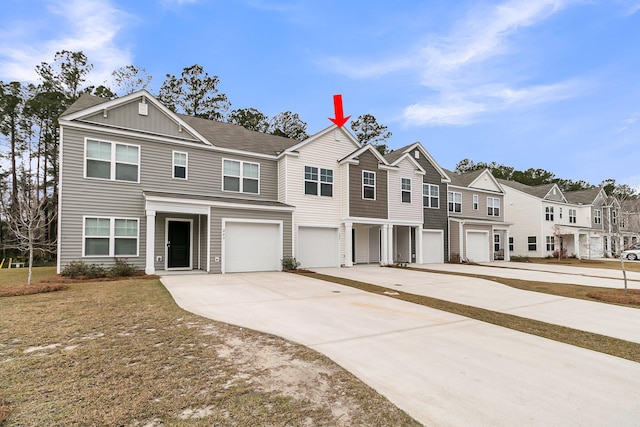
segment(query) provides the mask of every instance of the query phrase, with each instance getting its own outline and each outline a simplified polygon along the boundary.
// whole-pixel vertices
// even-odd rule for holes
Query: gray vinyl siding
[[[138,115],[138,106],[140,99],[135,100],[107,111],[107,117],[104,117],[103,111],[83,119],[83,121],[105,125],[111,125],[121,129],[126,129],[147,132],[155,134],[196,141],[195,137],[187,132],[184,128],[181,130],[178,123],[168,118],[166,114],[158,109],[155,105],[148,103],[148,116]]]
[[[139,218],[139,257],[128,257],[129,262],[143,269],[145,265],[146,221],[143,191],[156,191],[262,200],[276,200],[278,182],[276,161],[236,155],[223,155],[208,148],[174,144],[70,128],[64,128],[63,133],[63,158],[61,172],[61,195],[60,216],[61,246],[59,255],[62,268],[72,260],[83,260],[89,263],[112,264],[113,258],[82,258],[82,247],[83,216]],[[140,183],[84,178],[84,157],[85,137],[112,142],[138,145],[140,149]],[[260,163],[260,195],[222,191],[222,158]],[[188,153],[188,180],[173,179],[172,154],[174,150]],[[164,249],[156,246],[156,255],[164,254]],[[262,213],[253,211],[254,217],[262,217]]]
[[[166,266],[166,246],[167,242],[166,229],[166,222],[167,218],[178,219],[192,220],[192,266],[194,270],[199,268],[206,271],[206,237],[207,217],[203,215],[188,215],[173,213],[164,213],[158,212],[156,215],[155,240],[154,251],[155,256],[154,265],[156,270],[164,270]],[[162,261],[157,261],[157,256],[162,256]]]
[[[383,169],[378,169],[379,161],[371,152],[365,151],[359,157],[359,165],[349,164],[349,215],[353,217],[379,218],[384,219],[388,219],[388,207],[387,202],[388,198],[387,189],[387,171]],[[375,172],[376,184],[375,190],[376,196],[376,200],[363,199],[362,171],[366,171]]]
[[[222,218],[265,220],[274,220],[283,221],[283,253],[280,257],[287,256],[292,256],[292,217],[291,212],[249,210],[220,208],[216,207],[211,207],[211,221],[210,225],[211,229],[211,273],[221,273],[222,259]],[[219,261],[215,262],[215,257],[219,257]]]
[[[561,192],[557,189],[556,190],[556,194],[554,195],[552,189],[544,198],[544,200],[553,201],[563,202],[564,200]]]
[[[502,194],[491,193],[470,189],[466,189],[455,187],[450,187],[448,191],[458,192],[462,194],[462,209],[461,213],[455,213],[455,216],[459,216],[467,218],[474,218],[500,221],[504,221],[504,199]],[[500,216],[489,216],[487,208],[487,197],[498,198],[500,201]],[[478,210],[473,210],[473,195],[478,195]]]
[[[423,183],[435,185],[439,185],[439,195],[440,197],[438,209],[428,208],[424,208],[423,223],[423,229],[436,229],[444,231],[444,260],[449,261],[449,235],[447,199],[447,184],[441,182],[442,178],[440,174],[436,169],[423,155],[417,160],[426,173],[423,177]],[[419,192],[422,194],[422,187]]]
[[[449,239],[445,239],[445,245],[450,241],[450,247],[449,245],[450,251],[449,256],[457,255],[462,256],[461,251],[460,244],[460,240],[459,223],[455,221],[450,221],[449,226]]]

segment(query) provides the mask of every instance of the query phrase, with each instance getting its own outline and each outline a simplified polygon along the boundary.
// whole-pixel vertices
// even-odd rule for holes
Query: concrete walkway
[[[313,279],[285,273],[247,273],[222,275],[175,275],[163,277],[162,281],[182,308],[209,318],[277,335],[305,345],[328,356],[378,391],[419,421],[430,426],[614,426],[637,426],[640,418],[640,364],[473,320],[421,306]],[[344,271],[371,270],[354,268]]]
[[[548,294],[520,290],[492,281],[468,277],[374,266],[358,266],[353,268],[329,268],[315,269],[317,272],[361,281],[418,295],[422,295],[524,317],[640,343],[640,310],[632,308],[556,296]],[[457,270],[467,273],[489,274],[486,270],[496,271],[498,276],[516,276],[520,271],[478,266],[459,265],[445,266],[438,264],[434,268],[449,271]],[[592,278],[564,275],[569,282],[577,284]],[[544,272],[531,271],[529,280],[539,280],[536,275],[543,275]],[[428,264],[422,267],[432,268]]]
[[[624,285],[622,272],[618,270],[568,266],[564,265],[557,265],[526,263],[500,262],[476,265],[462,264],[433,264],[411,265],[420,268],[451,272],[458,272],[518,279],[556,283],[576,284],[588,286],[623,289]],[[628,289],[640,289],[640,272],[627,272]]]

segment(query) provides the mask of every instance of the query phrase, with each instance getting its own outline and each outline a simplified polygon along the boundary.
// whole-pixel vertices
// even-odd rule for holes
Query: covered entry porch
[[[356,264],[374,264],[388,265],[396,263],[422,263],[422,224],[377,222],[358,221],[360,222],[343,222],[345,232],[344,247],[345,260],[344,267],[350,267]]]

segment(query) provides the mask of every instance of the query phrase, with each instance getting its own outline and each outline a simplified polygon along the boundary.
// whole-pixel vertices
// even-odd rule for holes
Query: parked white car
[[[640,259],[640,249],[630,249],[622,252],[622,257],[629,260],[636,260]]]

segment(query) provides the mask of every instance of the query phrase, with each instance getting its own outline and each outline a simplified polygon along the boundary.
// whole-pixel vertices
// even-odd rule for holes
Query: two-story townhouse
[[[422,228],[421,237],[422,241],[419,246],[422,250],[418,263],[441,263],[449,259],[448,238],[448,215],[446,199],[447,185],[451,180],[444,171],[419,141],[389,153],[384,157],[392,164],[400,158],[408,155],[419,164],[423,171],[421,188],[415,189],[422,194]]]
[[[510,260],[510,222],[505,219],[504,191],[498,182],[489,171],[485,169],[462,174],[446,171],[451,181],[448,185],[447,194],[447,206],[449,217],[449,248],[452,259],[458,258],[474,262],[489,262],[496,259]]]
[[[278,154],[297,142],[290,139],[249,131],[241,127],[173,113],[145,90],[112,100],[84,95],[60,117],[61,145],[58,244],[58,271],[72,261],[82,260],[88,263],[111,264],[115,258],[123,258],[149,274],[159,270],[186,270],[197,269],[215,273],[280,269],[282,257],[292,255],[292,207],[278,200]]]

